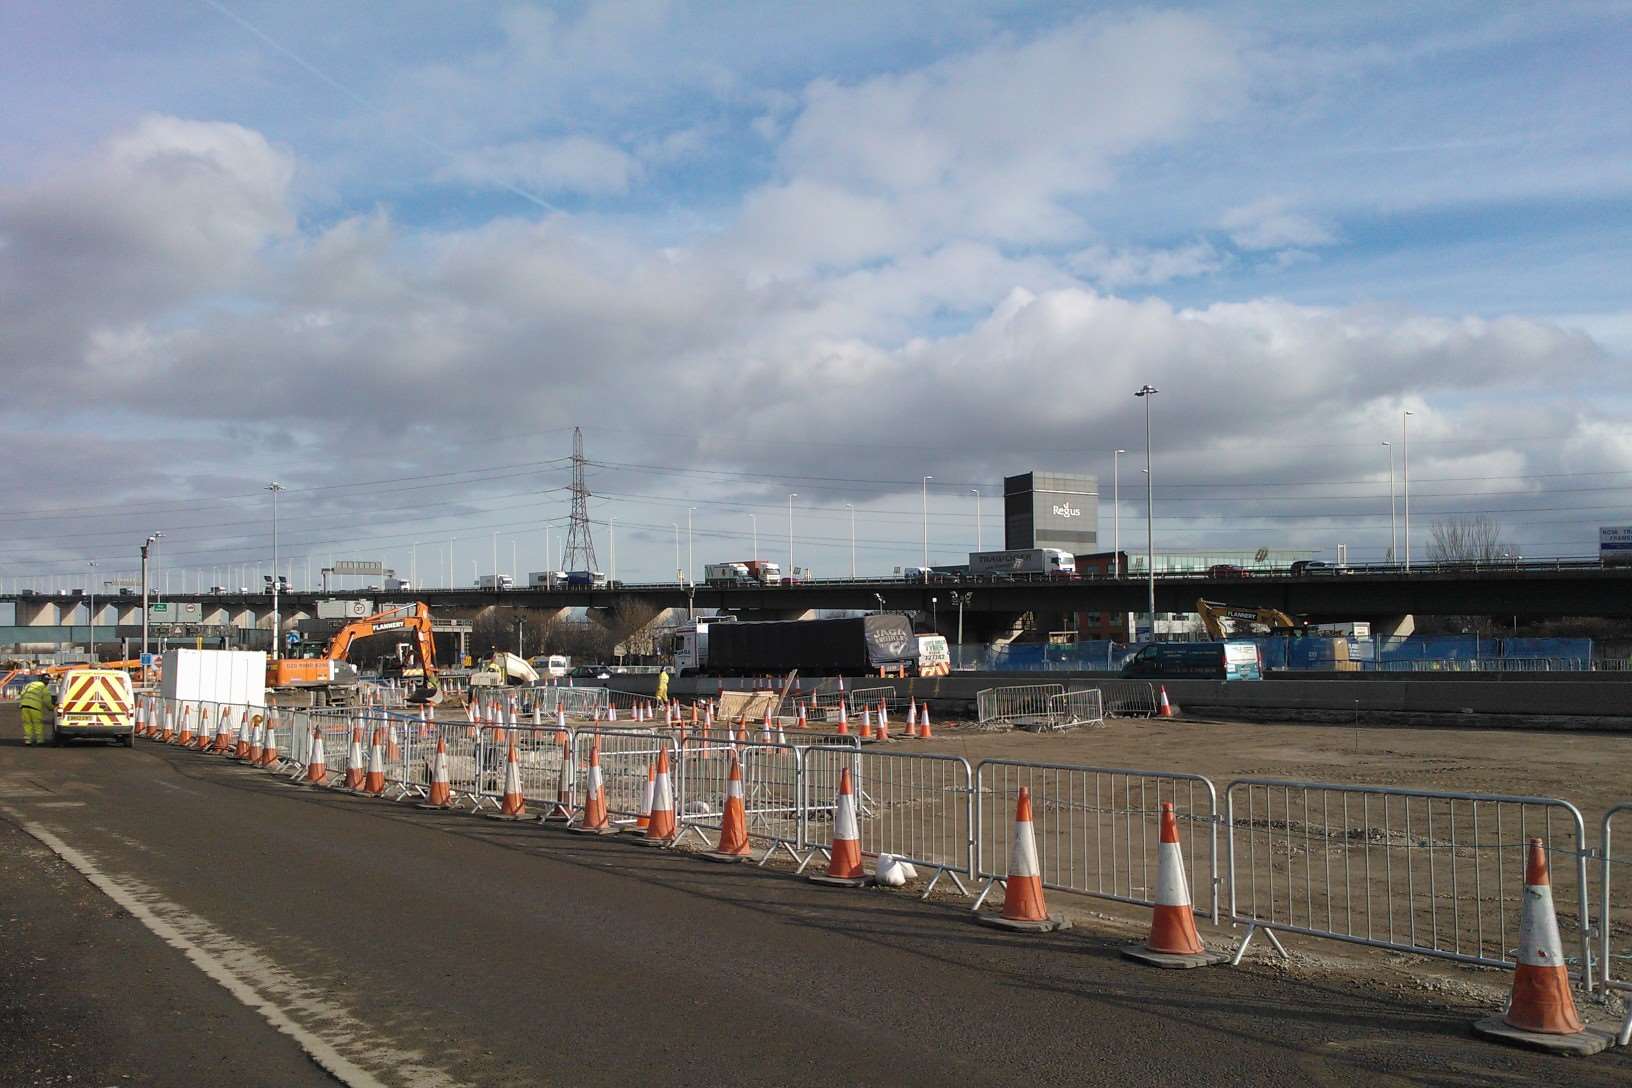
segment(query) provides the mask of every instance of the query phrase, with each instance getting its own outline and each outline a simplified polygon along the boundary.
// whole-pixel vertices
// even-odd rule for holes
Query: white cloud
[[[598,139],[575,135],[551,140],[526,140],[490,146],[463,153],[441,173],[443,177],[473,184],[498,187],[513,186],[547,192],[624,193],[641,173],[640,164],[630,153]]]
[[[1323,246],[1335,243],[1339,239],[1334,229],[1314,216],[1294,210],[1284,197],[1268,197],[1255,202],[1231,209],[1222,216],[1220,224],[1235,245],[1244,250],[1264,250]]]
[[[1150,286],[1211,274],[1224,267],[1227,258],[1206,240],[1198,240],[1184,245],[1170,248],[1113,247],[1100,244],[1088,247],[1071,255],[1068,262],[1071,268],[1102,287],[1110,289],[1137,286]]]

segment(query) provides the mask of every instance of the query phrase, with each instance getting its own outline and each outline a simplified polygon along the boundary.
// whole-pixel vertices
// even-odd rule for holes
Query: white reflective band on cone
[[[1034,825],[1029,821],[1016,824],[1013,839],[1007,876],[1025,878],[1040,876],[1040,871],[1034,833]]]
[[[1171,906],[1191,906],[1181,849],[1179,843],[1159,843],[1158,872],[1155,902],[1160,905]]]
[[[1526,885],[1522,912],[1517,963],[1528,966],[1553,968],[1565,966],[1550,886]]]

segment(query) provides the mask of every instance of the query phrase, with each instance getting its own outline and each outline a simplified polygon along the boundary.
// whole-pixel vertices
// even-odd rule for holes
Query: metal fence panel
[[[1050,697],[1046,720],[1038,728],[1049,730],[1063,730],[1081,727],[1100,728],[1106,726],[1102,695],[1098,689],[1070,691]]]
[[[648,731],[581,728],[572,732],[574,766],[587,768],[593,743],[600,742],[600,761],[608,815],[613,824],[632,824],[641,814],[649,770],[656,762],[660,751],[668,750],[672,777],[679,762],[678,740],[672,735]],[[683,794],[676,783],[676,800],[678,804]]]
[[[872,747],[859,749],[836,746],[814,746],[803,750],[805,848],[824,851],[831,840],[831,820],[841,772],[847,766],[851,770],[863,855],[889,854],[934,871],[923,895],[927,898],[943,873],[950,876],[962,892],[967,892],[961,878],[973,872],[973,774],[967,761],[957,756],[898,752]]]
[[[1064,692],[1064,685],[1056,683],[1046,684],[1009,686],[985,689],[977,692],[977,724],[983,728],[1012,726],[1020,718],[1043,718],[1049,713],[1049,699]]]
[[[1118,718],[1154,717],[1158,708],[1157,697],[1154,685],[1147,681],[1103,680],[1094,685],[1101,691],[1106,717]]]
[[[768,844],[761,864],[780,848],[799,856],[801,820],[801,749],[789,744],[733,741],[724,737],[684,736],[680,746],[680,825],[683,839],[689,831],[702,837],[702,830],[717,832],[710,845],[717,842],[722,823],[732,754],[738,758],[743,780],[744,805],[749,838]]]
[[[1237,954],[1238,961],[1256,929],[1289,931],[1498,967],[1514,965],[1528,837],[1541,837],[1548,854],[1560,929],[1566,945],[1580,948],[1572,968],[1586,980],[1591,952],[1583,820],[1573,805],[1555,798],[1460,793],[1250,778],[1231,782],[1226,795],[1230,872],[1230,919],[1251,927]]]
[[[1623,914],[1632,903],[1632,856],[1617,858],[1612,837],[1616,815],[1632,812],[1632,802],[1623,802],[1610,807],[1601,822],[1599,851],[1600,907],[1598,922],[1601,942],[1599,955],[1600,973],[1606,987],[1632,994],[1632,922],[1617,917],[1616,909],[1618,904]],[[1616,1037],[1620,1046],[1632,1045],[1632,999],[1628,999],[1626,1016]]]
[[[1017,798],[1022,786],[1030,792],[1040,872],[1045,887],[1139,905],[1155,905],[1162,802],[1173,802],[1180,831],[1192,903],[1197,913],[1218,921],[1217,792],[1209,779],[1194,774],[991,759],[976,767],[976,875],[989,883],[1006,877]]]

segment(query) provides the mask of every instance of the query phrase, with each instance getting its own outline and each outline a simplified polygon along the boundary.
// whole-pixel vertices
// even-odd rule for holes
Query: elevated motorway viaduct
[[[281,599],[284,618],[315,614],[318,599],[424,600],[441,616],[472,616],[496,606],[549,610],[573,608],[612,609],[625,600],[639,602],[658,610],[721,609],[774,616],[794,616],[821,609],[890,609],[954,614],[959,606],[951,594],[966,594],[965,613],[1014,615],[1026,612],[1144,612],[1147,584],[1138,578],[1060,582],[949,578],[928,583],[879,580],[825,580],[779,587],[723,587],[627,583],[604,589],[427,589],[389,593],[361,590],[285,594]],[[1270,607],[1316,620],[1379,619],[1404,615],[1583,616],[1632,617],[1632,568],[1579,563],[1530,563],[1496,568],[1353,569],[1346,573],[1228,577],[1168,575],[1156,579],[1156,607],[1163,612],[1193,611],[1197,598],[1234,605]],[[206,622],[253,627],[271,614],[271,598],[264,594],[169,594],[168,602],[200,602]],[[11,595],[19,626],[56,625],[83,602],[76,597]],[[98,598],[98,623],[140,624],[139,596]]]

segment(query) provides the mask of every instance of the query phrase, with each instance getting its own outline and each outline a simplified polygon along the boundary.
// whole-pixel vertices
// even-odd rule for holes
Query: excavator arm
[[[333,636],[326,648],[323,661],[343,663],[356,640],[395,631],[412,633],[414,650],[424,674],[422,686],[409,696],[409,701],[416,703],[436,703],[441,699],[435,660],[435,648],[429,607],[421,601],[414,604],[392,609],[349,623]],[[300,668],[289,663],[285,670],[289,675],[278,674],[278,684],[288,682]]]
[[[1258,626],[1273,634],[1293,634],[1307,631],[1307,625],[1301,624],[1282,611],[1272,608],[1235,606],[1198,599],[1196,603],[1196,610],[1209,636],[1214,639],[1228,639],[1230,632],[1226,624],[1236,627]]]

